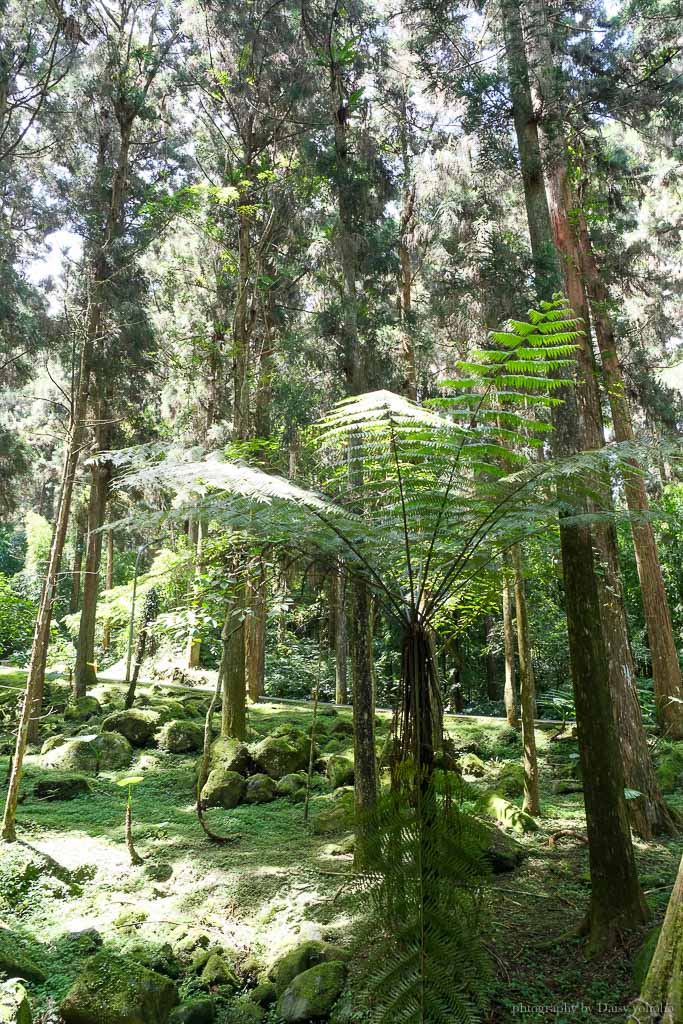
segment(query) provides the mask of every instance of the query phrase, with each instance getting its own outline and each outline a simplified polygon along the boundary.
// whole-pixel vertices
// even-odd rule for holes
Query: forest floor
[[[23,937],[34,960],[41,964],[48,981],[29,986],[35,1021],[57,1021],[59,1003],[82,966],[74,935],[95,927],[109,948],[116,950],[173,943],[190,928],[196,928],[233,953],[238,964],[250,959],[264,967],[294,939],[322,938],[346,945],[353,940],[359,905],[344,883],[353,861],[339,846],[344,834],[318,834],[304,820],[304,805],[286,800],[209,811],[212,829],[236,837],[228,846],[212,845],[198,825],[195,810],[195,754],[175,755],[151,747],[138,751],[130,768],[92,777],[90,791],[66,802],[37,798],[31,789],[45,773],[36,750],[28,756],[18,818],[19,844],[0,848],[0,909],[4,926]],[[554,794],[553,783],[571,767],[575,742],[551,740],[549,731],[538,731],[543,812],[539,831],[516,837],[528,854],[516,870],[494,876],[487,890],[483,933],[493,964],[492,1000],[486,1021],[503,1024],[519,1020],[573,1022],[624,1019],[626,1005],[636,994],[632,961],[645,935],[634,935],[628,946],[586,963],[578,940],[564,937],[579,923],[587,905],[590,888],[582,794]],[[681,841],[635,841],[641,880],[656,923],[663,915],[681,855]],[[488,773],[495,775],[506,761],[519,761],[519,749],[503,721],[459,720],[445,723],[457,746],[476,744]],[[311,705],[264,703],[249,707],[250,736],[257,740],[282,723],[310,727]],[[362,1024],[371,1018],[357,999],[362,957],[357,957],[350,971],[348,988],[333,1011],[332,1024]],[[133,834],[145,866],[131,867],[123,835],[127,791],[115,783],[129,775],[143,778],[133,792]],[[48,855],[69,872],[30,869],[33,850]],[[20,687],[23,673],[0,668],[0,687]],[[233,1009],[217,1020],[230,1024],[255,1020],[232,1003]],[[312,820],[330,787],[320,775],[312,805]],[[12,737],[5,726],[1,775],[5,777]],[[197,994],[196,976],[179,982],[182,996]],[[351,738],[347,736],[334,752],[352,756]],[[563,829],[576,833],[549,846],[549,838]],[[350,719],[350,711],[340,708],[335,719]],[[380,735],[388,729],[389,715],[383,714]],[[278,1021],[272,1010],[267,1021]]]

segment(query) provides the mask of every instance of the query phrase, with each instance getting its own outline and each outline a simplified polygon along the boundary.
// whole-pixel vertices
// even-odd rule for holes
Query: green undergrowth
[[[96,927],[107,949],[124,952],[141,944],[153,947],[176,941],[178,928],[198,928],[231,952],[239,969],[250,958],[264,969],[277,949],[300,939],[319,938],[350,945],[361,932],[358,916],[362,908],[345,881],[353,860],[343,849],[343,834],[317,835],[304,821],[304,806],[281,798],[271,803],[208,811],[212,829],[235,840],[220,847],[209,842],[197,823],[194,804],[195,755],[173,755],[152,747],[136,751],[130,768],[91,778],[91,791],[66,802],[35,798],[32,784],[45,774],[35,750],[28,755],[18,819],[21,844],[0,849],[0,911],[3,923],[18,933],[48,978],[43,984],[28,984],[35,1015],[46,1024],[57,1019],[55,1009],[83,964],[85,953],[73,933]],[[636,935],[626,948],[587,964],[579,942],[560,938],[581,920],[590,892],[582,795],[553,793],[557,778],[576,778],[576,741],[552,739],[553,730],[537,730],[543,811],[538,832],[515,836],[528,855],[514,871],[495,876],[487,893],[489,933],[484,938],[492,959],[491,1023],[510,1024],[515,1020],[569,1022],[619,1019],[614,1009],[635,996],[631,965],[642,937]],[[446,727],[455,750],[472,752],[484,763],[483,776],[467,779],[473,793],[484,791],[521,759],[520,738],[501,721],[448,717]],[[655,921],[663,915],[681,853],[680,841],[636,842],[636,856]],[[270,703],[249,708],[250,737],[257,740],[282,724],[310,729],[311,706]],[[332,1017],[332,1024],[364,1024],[367,1017],[362,1001],[363,963],[370,950],[356,950],[346,989]],[[316,737],[323,750],[352,757],[351,736],[331,733],[334,722],[351,721],[350,709],[340,709],[336,715],[320,715]],[[133,792],[133,834],[145,866],[130,867],[123,834],[127,791],[115,783],[130,774],[143,778]],[[311,815],[332,799],[326,778],[317,775]],[[33,869],[28,860],[48,853],[65,871]],[[240,1016],[225,1003],[217,1024],[233,1024]],[[0,683],[21,684],[22,674],[0,669]],[[379,714],[379,740],[386,736],[390,715]],[[549,847],[549,839],[562,829],[576,833]],[[184,995],[196,994],[197,981],[182,981]],[[5,779],[8,757],[0,758],[0,778]],[[683,801],[673,793],[670,800],[683,812]]]

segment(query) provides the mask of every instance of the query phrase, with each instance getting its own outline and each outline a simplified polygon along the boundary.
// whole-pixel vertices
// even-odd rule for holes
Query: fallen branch
[[[548,848],[555,848],[560,839],[567,838],[574,838],[583,845],[588,845],[587,837],[573,830],[566,829],[562,829],[550,836],[548,840]]]

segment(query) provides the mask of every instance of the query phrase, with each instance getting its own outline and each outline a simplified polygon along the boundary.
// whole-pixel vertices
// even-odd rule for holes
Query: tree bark
[[[370,669],[372,653],[369,648],[370,636],[368,627],[369,615],[369,593],[364,581],[356,580],[352,589],[353,655],[353,672],[354,776],[355,780],[354,791],[357,833],[356,862],[357,866],[364,864],[365,854],[363,836],[366,826],[377,800],[378,790],[377,764],[375,742],[375,706],[372,676]]]
[[[516,544],[511,551],[515,581],[515,598],[518,652],[519,659],[524,778],[524,794],[523,809],[534,816],[540,814],[539,774],[534,727],[536,710],[534,673],[533,669],[525,589],[524,568],[521,547]]]
[[[645,518],[650,509],[644,478],[633,460],[633,472],[624,474],[624,489],[629,510],[636,518],[630,521],[650,650],[658,721],[663,731],[673,739],[683,739],[683,685],[673,631],[673,626],[652,525]],[[584,215],[580,213],[578,221],[582,271],[587,285],[604,378],[609,401],[615,438],[619,442],[634,441],[633,426],[617,351],[617,345],[609,312],[609,297],[596,263]]]
[[[196,611],[199,599],[199,580],[202,570],[203,525],[200,519],[191,525],[190,540],[194,540],[195,546],[193,569],[193,579],[191,588],[190,611],[190,633],[188,639],[186,651],[186,664],[188,668],[196,668],[200,665],[201,651],[201,637],[197,635],[196,628],[197,615]]]
[[[80,509],[79,509],[76,515],[76,529],[74,549],[74,558],[72,571],[71,588],[69,607],[70,614],[77,612],[80,604],[81,578],[82,563],[85,533],[85,525],[84,518]]]
[[[88,331],[82,348],[78,383],[73,401],[71,421],[65,447],[61,486],[51,546],[35,627],[24,695],[19,721],[2,827],[2,839],[12,842],[16,840],[16,813],[25,754],[30,735],[32,722],[37,727],[43,687],[53,607],[59,571],[68,528],[75,477],[81,450],[85,418],[87,409],[93,333]]]
[[[589,908],[584,927],[588,935],[588,951],[594,953],[613,944],[621,933],[639,927],[648,916],[637,875],[626,806],[622,757],[616,732],[609,677],[608,655],[601,626],[601,604],[590,528],[560,521],[560,534],[572,673],[583,776],[592,888]],[[547,174],[547,207],[543,207],[543,196],[529,175],[522,174],[539,289],[545,279],[542,269],[553,242],[558,250],[558,233],[551,228],[552,214],[566,213],[562,195],[556,194],[567,164],[558,159],[557,143],[561,141],[560,157],[564,155],[564,140],[558,140],[542,165]],[[523,38],[519,39],[521,23],[519,1],[509,0],[503,6],[507,53],[518,73],[509,76],[514,105],[528,112],[530,95],[525,92],[529,77]],[[566,387],[561,396],[565,401],[554,409],[554,445],[557,455],[573,454],[585,446],[579,404],[583,396]],[[545,75],[554,76],[543,0],[532,0],[530,44],[537,74],[543,72],[542,61],[546,61]],[[539,154],[544,156],[532,118],[528,132],[520,134],[516,117],[515,124],[522,165],[537,166]],[[583,294],[568,294],[575,315],[582,316],[586,310]]]
[[[655,951],[642,989],[628,1024],[679,1024],[683,1019],[683,862],[682,858]]]
[[[515,664],[513,619],[512,607],[513,601],[510,574],[508,570],[509,558],[505,558],[502,598],[503,629],[504,637],[505,682],[504,693],[507,724],[514,728],[518,728],[519,724],[517,709],[517,694]]]
[[[335,631],[335,703],[340,704],[348,704],[348,639],[347,616],[347,592],[346,577],[342,567],[334,579],[336,592],[335,609],[336,614]]]
[[[98,462],[92,466],[92,476],[88,508],[88,529],[82,603],[73,686],[75,697],[84,696],[89,688],[97,684],[97,679],[94,662],[97,603],[102,544],[102,535],[101,528],[104,523],[109,490],[110,474],[109,468]]]
[[[250,611],[245,621],[246,667],[247,691],[251,700],[255,702],[265,693],[265,652],[267,609],[266,577],[262,558],[259,557],[254,579],[251,574],[247,586],[247,601]]]
[[[487,646],[485,659],[486,675],[486,684],[487,698],[491,701],[496,701],[499,696],[498,686],[496,676],[496,661],[494,653],[488,649],[493,629],[493,617],[490,613],[484,616],[484,627]]]
[[[235,596],[226,616],[222,631],[222,650],[220,670],[223,682],[223,689],[221,731],[222,736],[245,740],[247,735],[246,724],[245,634],[244,617],[245,607],[245,591],[243,582],[236,586]]]
[[[113,530],[109,529],[106,534],[107,546],[107,557],[105,579],[105,591],[111,590],[113,586],[114,548],[114,537]],[[110,624],[108,618],[103,625],[103,629],[102,648],[105,653],[109,653],[110,643]]]

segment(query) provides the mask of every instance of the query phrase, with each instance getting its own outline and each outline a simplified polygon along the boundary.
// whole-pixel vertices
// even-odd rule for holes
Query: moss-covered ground
[[[304,820],[304,805],[280,799],[272,803],[209,811],[211,827],[235,841],[222,846],[211,844],[198,825],[194,805],[195,755],[171,755],[153,747],[137,752],[131,768],[94,777],[90,792],[64,802],[33,797],[32,782],[44,773],[35,750],[28,755],[18,819],[21,845],[0,848],[0,906],[3,924],[21,934],[48,978],[43,985],[29,985],[35,1016],[46,1022],[58,1019],[57,1006],[83,963],[74,933],[94,926],[110,948],[125,950],[132,945],[161,944],[178,934],[178,927],[196,927],[233,952],[238,963],[254,957],[263,965],[295,936],[347,942],[353,938],[358,905],[343,883],[352,865],[349,855],[330,856],[328,846],[340,837],[316,834]],[[582,794],[555,795],[552,782],[571,773],[576,745],[570,740],[552,740],[550,731],[538,730],[543,810],[539,831],[520,837],[529,855],[515,871],[495,876],[487,894],[484,939],[492,960],[494,977],[489,1022],[554,1020],[558,1024],[623,1019],[621,1010],[636,994],[631,963],[644,935],[633,935],[626,946],[587,963],[578,940],[565,936],[578,924],[586,908],[590,888]],[[663,916],[682,849],[680,841],[635,842],[639,868],[655,923]],[[502,721],[451,719],[446,724],[457,745],[476,744],[491,778],[505,761],[519,761],[520,747]],[[249,708],[249,727],[254,740],[283,722],[310,728],[310,705],[262,704]],[[125,790],[115,782],[132,774],[143,778],[133,795],[134,837],[146,865],[131,867],[124,839]],[[332,1019],[335,1024],[362,1024],[370,1018],[354,996],[355,971]],[[25,870],[31,849],[45,853],[72,873],[66,882],[53,873]],[[24,679],[18,671],[0,669],[0,687],[19,687]],[[348,736],[335,742],[337,753],[353,754]],[[549,839],[562,829],[575,833],[549,846]],[[3,737],[7,755],[11,743],[7,717]],[[0,761],[0,778],[5,779],[9,758]],[[336,718],[350,718],[350,711],[341,708]],[[389,715],[381,715],[384,735]],[[186,993],[196,983],[184,981]],[[239,1019],[229,1014],[225,1024]]]

